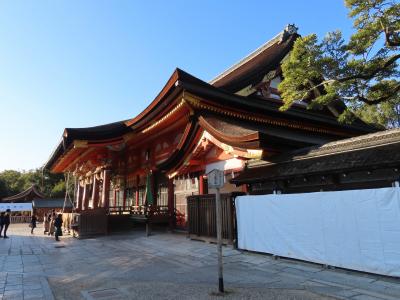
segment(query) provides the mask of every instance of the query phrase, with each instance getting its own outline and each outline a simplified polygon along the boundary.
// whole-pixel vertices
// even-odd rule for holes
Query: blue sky
[[[303,36],[314,32],[322,36],[327,32],[341,28],[347,37],[351,29],[351,21],[347,17],[347,11],[341,0],[231,1],[205,0],[199,1],[125,1],[119,0],[111,1],[89,0],[29,1],[9,0],[0,2],[0,171],[7,169],[26,170],[42,166],[58,142],[65,127],[87,127],[132,118],[146,107],[160,90],[176,67],[180,68],[204,80],[208,81],[277,34],[289,23],[295,23]]]

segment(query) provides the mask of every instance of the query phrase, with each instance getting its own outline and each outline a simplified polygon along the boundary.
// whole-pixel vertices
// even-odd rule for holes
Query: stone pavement
[[[44,236],[39,227],[34,235],[30,235],[28,226],[12,224],[9,231],[10,239],[0,239],[0,295],[7,299],[222,299],[217,293],[216,245],[189,240],[182,234],[173,234],[155,231],[151,237],[146,237],[143,229],[102,237],[80,240],[69,237],[62,237],[62,242],[57,243],[50,237]],[[224,276],[227,293],[223,298],[230,299],[378,299],[400,299],[400,280],[381,276],[334,269],[325,269],[318,265],[283,259],[275,260],[271,256],[238,251],[224,246]]]

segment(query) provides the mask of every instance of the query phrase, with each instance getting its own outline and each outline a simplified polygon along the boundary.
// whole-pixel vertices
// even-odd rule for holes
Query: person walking
[[[56,241],[60,241],[59,236],[62,236],[62,225],[63,221],[62,218],[62,214],[58,214],[58,215],[54,222],[55,230],[55,239]]]
[[[5,212],[1,212],[0,215],[0,237],[2,237],[3,227],[4,229],[4,224]]]
[[[33,232],[36,227],[37,217],[33,214],[31,218],[30,226],[31,228],[31,234],[33,234]]]
[[[8,228],[10,224],[10,216],[11,210],[9,209],[7,209],[5,214],[4,217],[3,221],[4,227],[4,231],[3,236],[4,238],[8,238],[7,233]]]

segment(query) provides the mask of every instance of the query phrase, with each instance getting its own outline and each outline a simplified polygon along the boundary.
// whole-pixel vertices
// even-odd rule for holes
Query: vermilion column
[[[199,194],[201,195],[208,194],[208,184],[207,177],[204,175],[200,175],[199,178]]]
[[[135,192],[135,205],[138,206],[139,206],[139,189],[137,188]]]
[[[109,201],[110,183],[110,170],[104,170],[103,177],[103,186],[102,193],[101,206],[105,208],[109,208]]]
[[[94,209],[98,208],[99,200],[99,181],[96,179],[96,175],[93,175],[93,181],[92,198],[92,205],[93,209]]]
[[[246,184],[244,184],[240,187],[242,187],[242,192],[245,192],[247,195],[249,192],[248,185]]]

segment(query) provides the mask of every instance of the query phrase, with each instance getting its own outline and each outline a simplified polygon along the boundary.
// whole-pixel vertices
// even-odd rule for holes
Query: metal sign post
[[[219,292],[224,293],[223,271],[222,252],[222,208],[220,196],[220,189],[224,183],[224,172],[220,170],[215,169],[207,174],[208,180],[208,184],[210,188],[216,188],[216,217],[217,241],[218,263],[218,274]]]

